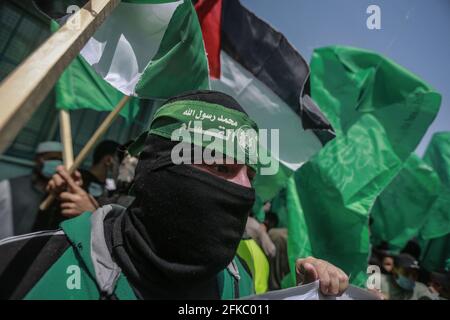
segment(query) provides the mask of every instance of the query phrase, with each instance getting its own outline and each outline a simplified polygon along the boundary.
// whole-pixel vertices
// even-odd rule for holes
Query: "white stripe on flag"
[[[173,3],[155,4],[143,4],[121,3],[107,19],[82,50],[81,54],[85,59],[106,81],[126,95],[132,95],[141,75],[158,50],[172,16],[176,9],[183,1],[171,2]]]
[[[300,119],[288,105],[269,88],[223,51],[221,53],[221,80],[213,80],[211,84],[213,89],[227,93],[235,97],[249,115],[258,125],[259,129],[279,129],[280,139],[279,150],[280,152],[278,160],[288,168],[295,171],[305,162],[322,148],[322,144],[311,130],[304,130]]]

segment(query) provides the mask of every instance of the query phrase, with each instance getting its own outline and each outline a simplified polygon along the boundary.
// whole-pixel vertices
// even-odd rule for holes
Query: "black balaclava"
[[[158,299],[217,298],[216,282],[215,275],[222,270],[232,261],[244,230],[247,218],[255,197],[253,188],[244,187],[215,176],[189,165],[173,165],[170,156],[172,148],[178,143],[150,133],[146,139],[144,148],[140,154],[134,181],[133,189],[136,199],[127,212],[114,222],[111,243],[114,257],[141,297]],[[180,100],[210,102],[245,113],[233,98],[221,93],[209,91],[199,91],[175,97],[164,104]]]

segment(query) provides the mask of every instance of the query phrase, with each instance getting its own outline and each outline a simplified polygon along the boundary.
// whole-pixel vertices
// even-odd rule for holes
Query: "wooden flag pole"
[[[108,129],[119,114],[120,112],[125,106],[130,98],[129,96],[124,96],[115,107],[108,115],[94,133],[75,159],[74,163],[72,165],[68,170],[69,174],[71,174],[76,171],[92,150],[98,141],[104,134]],[[51,205],[54,200],[54,195],[49,195],[40,205],[39,209],[43,211],[47,209]]]
[[[30,118],[34,112],[50,91],[64,70],[80,51],[106,18],[120,2],[120,0],[90,0],[84,7],[72,15],[68,20],[58,31],[54,33],[0,84],[0,97],[2,104],[0,111],[0,153],[4,152],[11,143],[17,134]]]
[[[64,167],[69,171],[72,165],[74,161],[73,156],[73,149],[72,136],[71,129],[70,114],[67,110],[60,110],[59,112],[60,134],[63,147],[63,157]]]

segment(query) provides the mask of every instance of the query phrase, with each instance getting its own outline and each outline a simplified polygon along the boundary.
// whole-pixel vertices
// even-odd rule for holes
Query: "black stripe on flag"
[[[298,51],[290,44],[283,34],[275,30],[268,24],[244,7],[239,0],[224,0],[222,4],[221,49],[250,72],[283,100],[301,117],[305,129],[314,129],[315,132],[323,130],[328,132],[319,136],[322,142],[333,137],[331,125],[310,98],[306,103],[301,101],[302,96],[309,95],[309,74],[310,70],[308,64]]]

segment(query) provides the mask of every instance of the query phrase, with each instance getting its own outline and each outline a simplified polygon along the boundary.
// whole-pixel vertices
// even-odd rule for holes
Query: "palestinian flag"
[[[240,4],[239,0],[198,0],[195,6],[202,30],[204,42],[208,57],[211,88],[234,96],[257,124],[260,129],[280,129],[279,159],[285,169],[292,172],[296,170],[322,147],[322,142],[330,138],[330,126],[309,97],[308,81],[310,72],[307,62],[289,43],[285,37]]]
[[[136,96],[140,98],[157,99],[165,99],[184,91],[209,88],[208,66],[200,26],[191,0],[125,0],[120,3],[89,40],[81,52],[83,59],[105,80],[113,87],[126,95]],[[53,18],[62,18],[57,15],[62,13],[58,1],[37,1],[38,5],[42,11]]]
[[[90,109],[98,111],[112,111],[123,97],[123,94],[108,83],[99,75],[95,71],[84,59],[81,55],[78,55],[63,72],[55,86],[56,106],[59,109],[71,110],[86,109]],[[139,98],[131,98],[119,114],[129,123],[131,123],[139,111]],[[59,28],[59,24],[54,20],[51,20],[51,32],[56,32]]]
[[[205,89],[209,88],[207,62],[200,27],[191,1],[187,0],[176,1],[164,0],[128,0],[121,3],[107,19],[82,50],[81,54],[92,67],[108,82],[126,95],[134,95],[142,98],[165,99],[185,91],[195,89]]]

